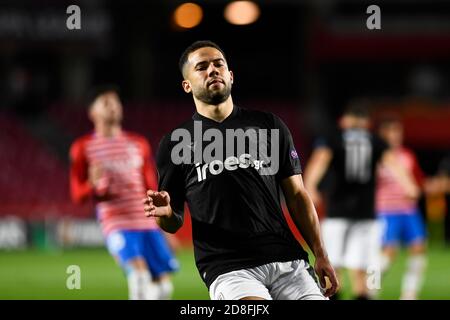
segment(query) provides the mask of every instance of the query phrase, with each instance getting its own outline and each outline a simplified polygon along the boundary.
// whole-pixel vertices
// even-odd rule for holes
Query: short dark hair
[[[193,52],[199,49],[206,47],[211,47],[216,49],[221,52],[226,61],[227,60],[224,51],[215,43],[209,40],[201,40],[193,43],[185,49],[180,58],[179,63],[179,69],[182,74],[183,74],[183,69],[188,59],[188,56]]]
[[[368,99],[363,98],[359,98],[353,100],[349,102],[345,109],[343,114],[345,115],[349,115],[354,116],[360,118],[369,118],[370,116],[369,110],[370,102]]]
[[[108,84],[103,84],[96,86],[91,89],[87,95],[85,103],[88,108],[90,108],[93,102],[100,96],[109,92],[113,92],[120,96],[120,90],[119,86],[115,84],[110,83]]]

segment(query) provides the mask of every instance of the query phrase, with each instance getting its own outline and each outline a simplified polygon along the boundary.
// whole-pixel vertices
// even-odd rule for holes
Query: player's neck
[[[213,120],[217,122],[221,122],[229,116],[233,111],[233,102],[231,94],[226,101],[217,105],[213,105],[207,104],[201,101],[194,98],[197,112],[201,115],[205,117]]]
[[[95,132],[98,136],[105,137],[114,137],[118,135],[122,132],[122,128],[119,124],[115,124],[113,125],[100,123],[95,125]]]

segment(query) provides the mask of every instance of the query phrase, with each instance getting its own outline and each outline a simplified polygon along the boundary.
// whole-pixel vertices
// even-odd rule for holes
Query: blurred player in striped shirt
[[[89,117],[94,125],[94,131],[77,139],[72,145],[70,151],[71,162],[70,179],[72,200],[79,203],[93,196],[96,206],[96,214],[106,240],[107,248],[123,269],[127,277],[130,300],[170,299],[173,289],[169,274],[178,268],[178,263],[171,251],[162,232],[154,219],[148,219],[143,215],[141,200],[145,195],[146,189],[157,189],[156,171],[152,158],[151,148],[146,139],[139,135],[121,130],[122,106],[116,87],[102,87],[93,95],[89,105]]]
[[[425,243],[426,237],[424,223],[418,207],[417,199],[408,197],[400,184],[395,180],[391,171],[381,164],[378,169],[377,177],[376,205],[378,216],[383,224],[383,258],[382,269],[386,270],[394,259],[399,245],[403,243],[409,248],[409,255],[406,270],[402,282],[401,299],[417,299],[423,280],[423,275],[426,264],[426,247]],[[392,152],[405,169],[409,171],[416,180],[418,185],[423,186],[424,177],[414,153],[403,146],[403,125],[396,117],[383,118],[379,127],[379,134],[387,143]]]

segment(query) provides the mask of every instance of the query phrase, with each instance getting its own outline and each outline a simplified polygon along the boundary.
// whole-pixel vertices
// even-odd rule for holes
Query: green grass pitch
[[[55,251],[29,250],[19,251],[0,251],[0,299],[127,299],[127,287],[124,275],[105,249],[71,249],[73,250]],[[438,247],[429,250],[429,259],[425,282],[420,299],[450,299],[450,277],[448,273],[450,265],[450,249]],[[187,299],[200,300],[209,298],[208,293],[194,265],[192,249],[186,248],[176,252],[182,268],[174,277],[174,299]],[[393,267],[383,280],[379,299],[397,299],[399,295],[401,279],[406,255],[402,252]],[[66,282],[70,274],[65,273],[69,265],[76,265],[80,267],[81,275],[81,288],[69,290],[66,286]],[[348,281],[344,281],[342,292],[344,298],[350,298],[348,287]]]

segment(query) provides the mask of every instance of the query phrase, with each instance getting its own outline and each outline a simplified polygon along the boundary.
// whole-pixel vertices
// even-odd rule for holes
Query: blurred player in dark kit
[[[319,203],[321,197],[317,187],[327,172],[332,180],[327,192],[327,215],[322,224],[322,232],[325,244],[330,256],[330,261],[336,269],[349,269],[353,293],[356,299],[369,299],[369,294],[374,288],[368,288],[368,273],[375,275],[377,271],[381,279],[380,255],[381,247],[381,231],[375,215],[375,196],[376,168],[379,163],[383,163],[395,172],[396,177],[405,189],[405,193],[412,198],[417,196],[418,190],[411,177],[398,164],[391,153],[387,152],[387,144],[369,131],[370,121],[366,101],[356,101],[349,104],[339,121],[339,128],[331,135],[319,139],[306,167],[305,182],[307,190],[311,193],[315,203]]]

